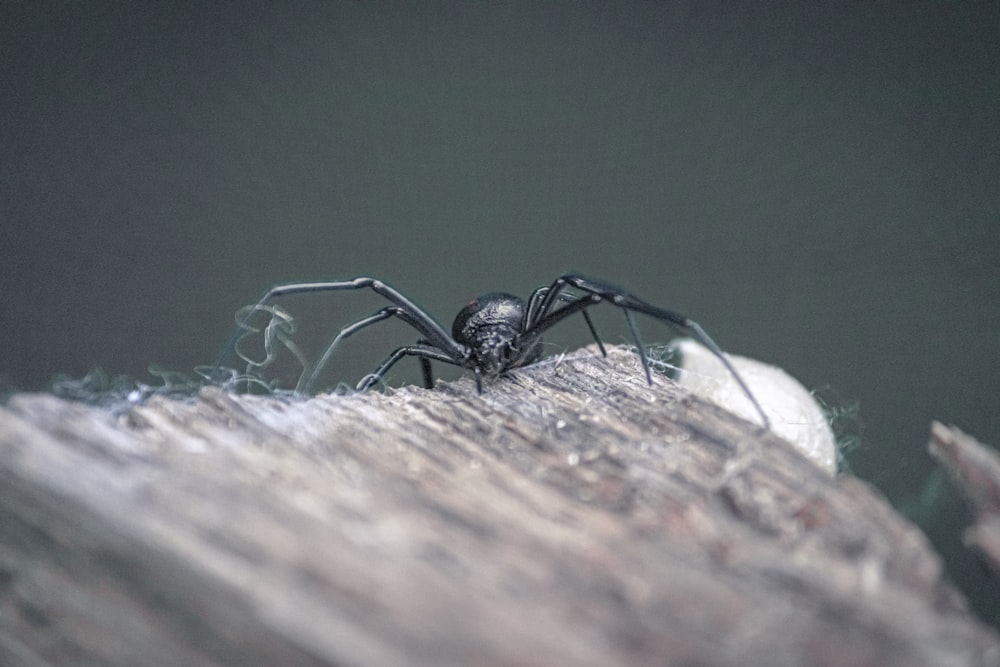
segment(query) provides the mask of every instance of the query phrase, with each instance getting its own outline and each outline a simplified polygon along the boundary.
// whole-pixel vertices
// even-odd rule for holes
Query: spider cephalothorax
[[[250,317],[274,298],[290,294],[348,290],[368,288],[387,299],[392,304],[343,328],[328,346],[320,361],[304,374],[299,386],[308,391],[340,341],[378,322],[394,317],[406,322],[421,335],[417,343],[398,348],[370,374],[361,380],[357,388],[362,391],[379,383],[392,366],[405,356],[416,356],[421,362],[425,384],[429,389],[434,385],[430,362],[437,361],[473,370],[478,391],[482,393],[482,376],[496,377],[508,370],[533,363],[540,358],[542,334],[572,314],[581,313],[601,351],[606,352],[586,309],[604,301],[622,310],[645,371],[647,381],[653,383],[648,359],[635,325],[633,313],[640,313],[664,322],[699,341],[719,359],[757,410],[765,427],[769,427],[769,421],[759,403],[718,346],[697,322],[672,311],[651,305],[623,289],[606,282],[571,273],[559,277],[551,285],[536,288],[526,301],[508,293],[491,293],[472,299],[456,316],[450,335],[435,319],[395,289],[375,278],[361,277],[343,281],[286,284],[272,287],[238,321],[237,327],[216,362],[215,369],[219,369],[248,329]]]
[[[490,293],[473,299],[457,314],[452,327],[452,337],[458,342],[468,347],[476,367],[487,375],[496,376],[508,369],[530,364],[539,358],[541,349],[541,339],[539,335],[523,335],[526,305],[522,298],[506,293]]]

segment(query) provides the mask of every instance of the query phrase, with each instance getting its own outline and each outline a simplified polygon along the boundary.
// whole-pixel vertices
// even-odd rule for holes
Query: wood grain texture
[[[606,360],[586,350],[528,367],[487,385],[480,397],[469,378],[429,390],[405,387],[388,395],[326,396],[300,401],[230,395],[208,388],[190,403],[154,399],[121,415],[44,395],[17,395],[0,412],[0,664],[201,665],[999,665],[999,637],[970,617],[959,595],[941,579],[941,565],[922,534],[864,484],[848,475],[832,479],[778,438],[679,391],[665,378],[648,387],[634,356],[614,347]]]
[[[1000,455],[956,427],[934,422],[931,426],[931,437],[928,448],[931,455],[946,471],[953,484],[967,501],[975,516],[975,523],[966,531],[965,540],[981,554],[995,575],[1000,576]]]

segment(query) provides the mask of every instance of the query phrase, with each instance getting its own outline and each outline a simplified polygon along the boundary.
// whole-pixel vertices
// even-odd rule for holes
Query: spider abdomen
[[[452,338],[471,349],[476,367],[491,375],[497,375],[508,369],[532,363],[540,355],[540,338],[535,335],[526,340],[522,335],[524,325],[525,303],[523,299],[509,293],[489,293],[475,298],[464,306],[453,321]]]

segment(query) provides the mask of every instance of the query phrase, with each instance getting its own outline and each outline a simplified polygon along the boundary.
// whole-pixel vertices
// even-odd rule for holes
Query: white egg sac
[[[771,422],[771,430],[794,445],[811,460],[832,475],[836,473],[836,442],[822,409],[808,390],[800,383],[780,368],[750,358],[725,354],[761,405]],[[676,380],[680,386],[751,422],[760,423],[759,413],[720,360],[705,347],[691,339],[680,339],[671,343],[671,347],[680,358]]]

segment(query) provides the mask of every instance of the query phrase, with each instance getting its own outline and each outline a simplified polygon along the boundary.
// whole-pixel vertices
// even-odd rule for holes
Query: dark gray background
[[[3,249],[0,368],[6,382],[27,389],[43,388],[56,372],[79,376],[96,366],[141,377],[150,361],[181,371],[211,360],[229,331],[235,310],[274,282],[374,274],[402,289],[446,322],[475,293],[500,289],[523,294],[570,268],[606,278],[699,320],[727,349],[780,365],[811,387],[832,386],[846,402],[859,401],[865,442],[851,457],[852,468],[918,521],[948,557],[955,580],[976,593],[978,607],[995,620],[997,588],[958,544],[961,515],[924,453],[930,419],[954,423],[986,441],[1000,444],[1000,383],[996,380],[1000,233],[1000,20],[996,3],[771,3],[733,9],[725,3],[414,3],[410,5],[327,3],[4,3],[0,12],[0,245]],[[313,302],[296,314],[330,330],[382,304],[367,294]],[[340,371],[354,380],[394,345],[412,341],[412,333],[389,326],[356,343]],[[587,341],[579,323],[548,337],[565,346]],[[626,335],[619,318],[601,325],[612,343]],[[665,341],[669,333],[643,321],[647,339]]]

